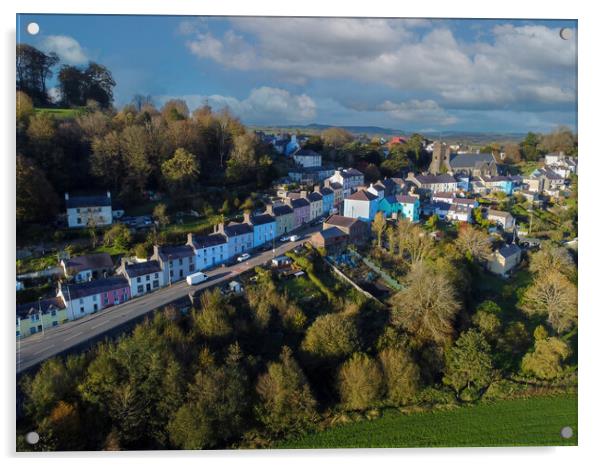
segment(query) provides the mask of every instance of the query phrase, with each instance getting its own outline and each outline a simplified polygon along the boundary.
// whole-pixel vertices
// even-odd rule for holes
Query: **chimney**
[[[292,207],[292,199],[288,198],[285,198],[284,200],[284,204],[290,206],[288,207]]]
[[[321,189],[320,185],[318,184],[319,185],[314,185],[314,192],[318,192],[319,193]]]
[[[187,235],[187,245],[193,246],[193,235],[190,231]]]
[[[267,214],[273,215],[273,210],[274,206],[271,202],[270,204],[267,204],[265,210]]]
[[[300,197],[303,198],[307,198],[308,194],[309,193],[305,190],[301,190],[303,191],[300,191]]]
[[[243,213],[243,223],[251,224],[251,212],[246,210]]]
[[[111,196],[111,192],[110,191],[106,191],[108,192],[105,194],[107,194],[107,198],[109,198],[110,200]]]
[[[153,246],[153,259],[159,260],[159,245],[155,244]]]
[[[65,200],[69,200],[69,193],[67,192],[65,192]]]
[[[330,179],[325,179],[323,183],[325,187],[331,188],[329,187],[331,187],[331,183]]]

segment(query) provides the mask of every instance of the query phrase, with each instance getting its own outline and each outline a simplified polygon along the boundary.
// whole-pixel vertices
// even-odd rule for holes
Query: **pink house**
[[[78,284],[59,283],[58,297],[62,299],[66,306],[68,319],[73,320],[129,300],[131,297],[131,292],[128,280],[120,275]]]
[[[306,198],[289,199],[285,199],[285,203],[293,208],[294,216],[294,228],[298,228],[305,223],[309,222],[310,218],[310,203]]]

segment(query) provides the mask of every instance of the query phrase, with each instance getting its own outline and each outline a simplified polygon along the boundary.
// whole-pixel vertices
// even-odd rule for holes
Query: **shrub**
[[[395,404],[405,404],[414,398],[418,389],[420,375],[420,371],[418,367],[407,350],[400,348],[387,348],[379,353],[379,360],[382,368],[387,398]]]
[[[366,409],[381,399],[383,391],[383,377],[379,365],[365,354],[355,353],[352,357],[343,364],[339,371],[339,393],[342,402],[347,409],[358,410]]]

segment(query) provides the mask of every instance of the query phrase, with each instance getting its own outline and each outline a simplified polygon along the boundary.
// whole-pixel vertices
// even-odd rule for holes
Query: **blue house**
[[[276,218],[268,213],[265,213],[253,216],[248,213],[244,213],[244,222],[253,226],[253,246],[254,248],[271,241],[275,238],[277,233]]]
[[[380,200],[378,207],[378,211],[382,212],[387,217],[405,218],[409,219],[413,222],[417,222],[419,220],[420,202],[418,196],[403,195],[399,194],[397,195],[387,196]]]
[[[334,207],[334,192],[331,188],[327,187],[320,187],[316,186],[314,189],[322,195],[322,206],[323,210],[322,215],[330,215],[331,211]]]

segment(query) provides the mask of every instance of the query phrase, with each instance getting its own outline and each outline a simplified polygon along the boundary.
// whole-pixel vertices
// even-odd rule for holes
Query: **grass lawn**
[[[346,424],[291,440],[278,443],[274,448],[354,448],[441,447],[502,446],[552,446],[577,445],[577,397],[570,395],[550,398],[534,398],[500,401],[446,411],[425,413],[403,414],[392,410],[375,420]],[[563,439],[559,433],[564,426],[570,426],[574,433],[571,439]]]
[[[41,257],[31,257],[23,259],[16,260],[16,264],[17,274],[27,273],[45,270],[49,267],[53,267],[58,266],[58,259],[57,254],[53,252],[48,254]]]
[[[307,274],[299,277],[286,279],[282,283],[283,292],[285,290],[290,298],[296,301],[300,301],[313,295],[317,296],[322,294],[313,282],[307,278]]]
[[[36,108],[35,111],[37,113],[45,113],[50,115],[58,119],[66,119],[75,118],[80,112],[81,114],[81,109],[75,108]]]

